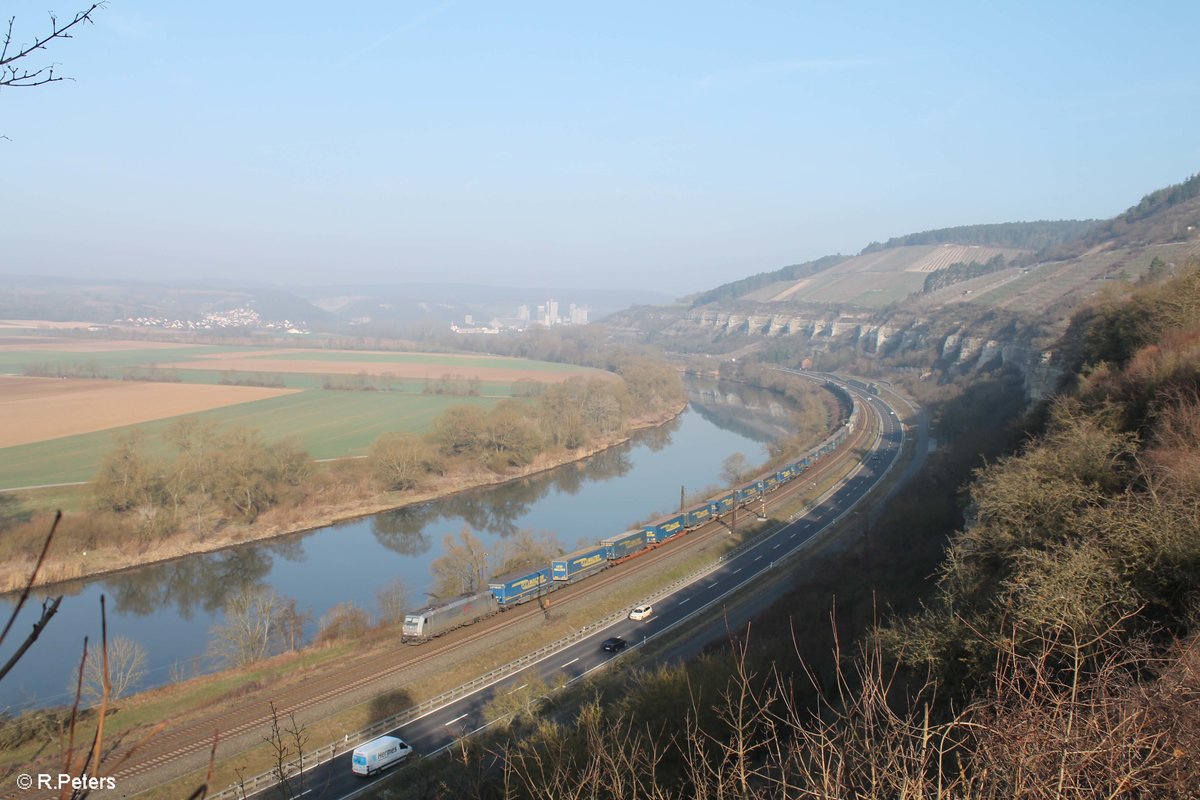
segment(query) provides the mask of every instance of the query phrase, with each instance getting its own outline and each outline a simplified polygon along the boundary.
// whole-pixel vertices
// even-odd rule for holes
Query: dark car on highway
[[[618,637],[613,637],[605,640],[602,644],[602,649],[609,652],[619,652],[627,646],[627,642],[623,639]]]

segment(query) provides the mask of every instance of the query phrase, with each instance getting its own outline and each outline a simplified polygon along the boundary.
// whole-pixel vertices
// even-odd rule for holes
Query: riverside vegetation
[[[397,433],[380,436],[365,458],[317,465],[295,441],[267,441],[251,429],[221,430],[184,417],[165,434],[167,456],[151,457],[137,432],[120,439],[91,483],[92,506],[65,515],[38,579],[45,582],[67,579],[307,528],[521,475],[583,456],[626,439],[631,428],[651,424],[677,412],[685,400],[679,376],[672,368],[643,354],[618,353],[609,349],[593,353],[622,380],[593,379],[524,387],[526,396],[503,401],[488,410],[470,406],[451,406],[425,435]],[[1,496],[6,504],[0,520],[6,530],[0,549],[2,589],[19,589],[33,568],[29,554],[39,550],[48,522],[47,513],[20,513],[11,497]]]
[[[996,798],[1137,797],[1193,798],[1200,783],[1200,615],[1200,265],[1193,262],[1168,281],[1144,286],[1127,299],[1101,302],[1078,313],[1060,344],[1077,369],[1059,394],[1022,414],[1021,379],[1000,369],[940,403],[939,435],[945,442],[916,483],[860,529],[851,549],[811,567],[786,599],[748,628],[686,667],[642,668],[601,678],[572,700],[573,710],[541,714],[538,700],[498,711],[514,731],[464,745],[451,764],[433,761],[409,770],[387,797],[582,798],[791,798],[814,797]]]

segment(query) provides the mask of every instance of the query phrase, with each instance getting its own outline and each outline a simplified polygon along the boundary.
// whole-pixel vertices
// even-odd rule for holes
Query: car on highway
[[[605,640],[602,644],[602,649],[606,651],[615,653],[624,650],[628,643],[623,639],[619,637],[612,637]]]
[[[641,621],[650,617],[653,613],[653,609],[652,605],[647,603],[647,604],[637,606],[629,612],[628,619],[636,621]]]
[[[369,776],[404,760],[412,753],[412,747],[400,739],[392,736],[382,736],[354,748],[352,755],[352,772],[358,775]]]

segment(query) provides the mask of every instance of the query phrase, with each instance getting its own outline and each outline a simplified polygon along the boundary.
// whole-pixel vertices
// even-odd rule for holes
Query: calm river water
[[[212,626],[220,621],[226,597],[244,586],[267,586],[319,620],[332,606],[349,601],[377,615],[377,593],[397,575],[403,579],[417,604],[431,584],[429,564],[441,555],[443,538],[467,526],[489,544],[522,530],[552,532],[567,551],[623,531],[640,521],[676,509],[682,485],[688,494],[721,484],[722,460],[739,451],[753,464],[766,461],[768,444],[788,431],[788,409],[777,395],[736,385],[689,381],[689,408],[675,421],[659,429],[640,433],[628,444],[532,478],[287,537],[53,588],[67,595],[45,633],[0,685],[0,710],[16,711],[31,706],[69,703],[84,638],[99,641],[101,594],[107,597],[109,637],[127,636],[147,650],[147,673],[139,688],[165,684],[181,671],[206,671],[217,667],[206,654]],[[37,617],[42,597],[35,594],[10,633],[0,660],[6,660]],[[0,607],[6,620],[14,599],[0,598]]]

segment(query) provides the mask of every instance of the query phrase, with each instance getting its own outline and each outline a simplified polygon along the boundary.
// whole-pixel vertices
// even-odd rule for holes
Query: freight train
[[[456,628],[474,623],[512,607],[535,599],[662,545],[696,528],[751,504],[807,471],[814,463],[838,447],[856,428],[859,411],[858,403],[842,390],[841,395],[850,402],[850,411],[844,423],[829,437],[796,461],[765,473],[743,485],[729,489],[716,496],[688,508],[552,560],[548,565],[527,568],[492,578],[488,585],[488,590],[410,612],[405,615],[402,631],[402,642],[422,643]],[[826,384],[838,394],[836,385]]]

